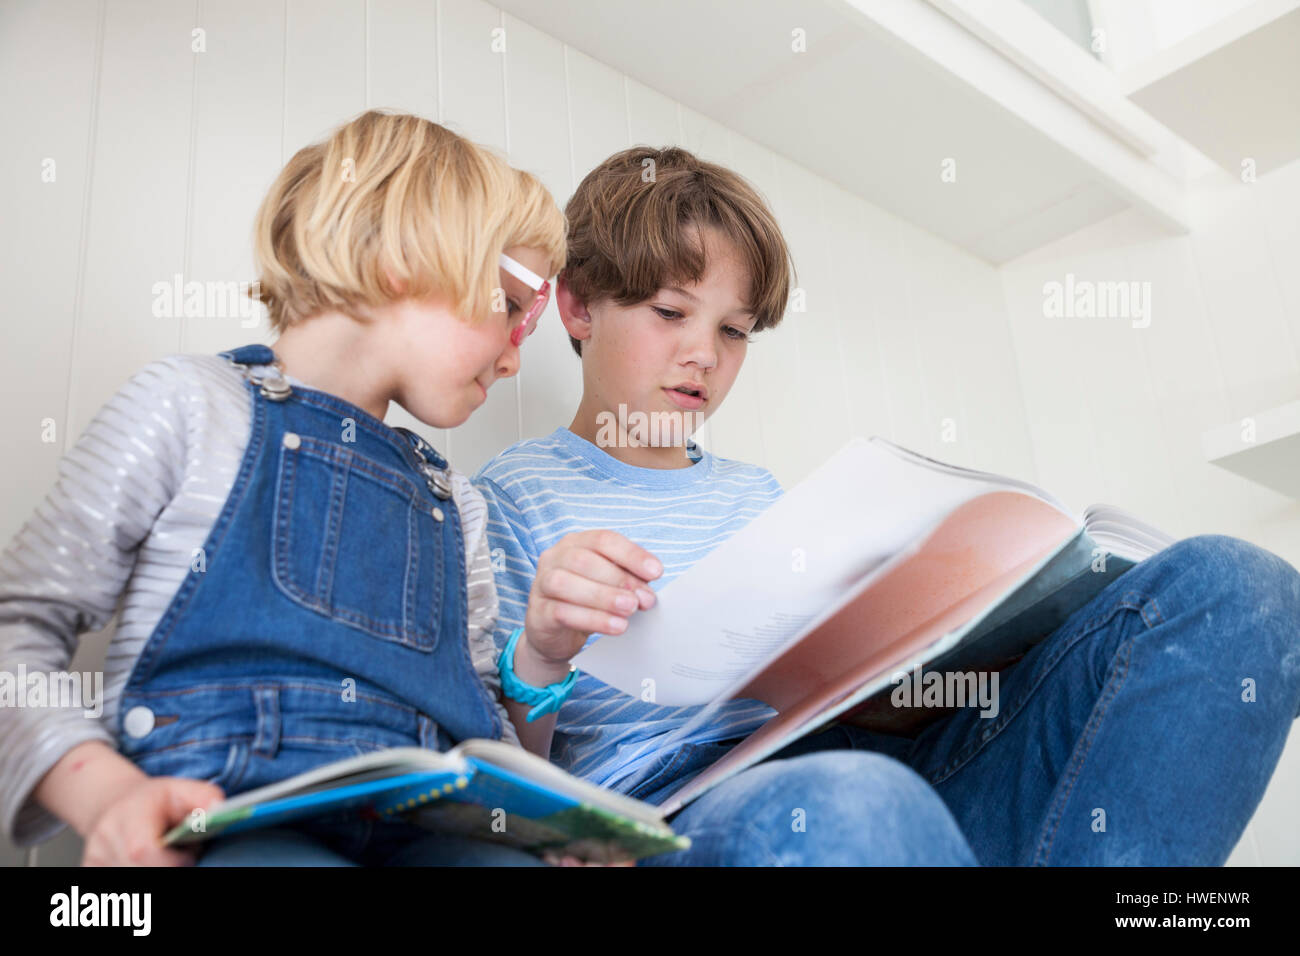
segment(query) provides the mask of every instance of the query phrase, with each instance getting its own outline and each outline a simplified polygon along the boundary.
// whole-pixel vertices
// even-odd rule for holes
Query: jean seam
[[[334,577],[339,546],[341,541],[348,482],[349,478],[348,464],[346,460],[338,463],[331,476],[329,501],[320,563],[317,570],[316,592],[325,608],[332,608]]]
[[[943,769],[928,779],[931,785],[936,786],[953,776],[978,755],[1024,708],[1029,700],[1047,680],[1060,660],[1077,646],[1080,641],[1104,625],[1119,611],[1130,610],[1141,612],[1145,606],[1153,607],[1158,618],[1159,612],[1154,600],[1135,592],[1127,592],[1108,610],[1083,624],[1076,635],[1053,650],[1053,655],[1041,663],[1038,678],[1027,688],[1013,707],[1004,711],[986,737],[982,733],[974,743],[966,745]]]
[[[418,627],[419,614],[416,610],[417,591],[420,569],[420,530],[417,518],[418,506],[422,504],[419,499],[414,497],[408,502],[407,517],[407,554],[401,612],[401,625],[404,631],[411,632],[414,625]],[[435,644],[438,634],[438,629],[434,628]]]
[[[131,697],[149,701],[166,697],[180,697],[216,691],[245,691],[249,689],[247,684],[219,681],[210,683],[196,684],[174,689],[134,692]],[[322,694],[333,699],[338,698],[339,694],[338,688],[332,683],[313,683],[297,680],[281,680],[274,683],[278,688]],[[377,704],[418,717],[421,713],[417,708],[359,690],[356,694],[357,700],[364,700],[368,703]]]
[[[1050,833],[1040,836],[1039,845],[1035,853],[1035,863],[1041,855],[1041,865],[1048,865],[1053,843],[1058,832],[1064,809],[1110,706],[1125,682],[1131,664],[1133,644],[1136,634],[1124,640],[1116,657],[1123,656],[1123,668],[1112,675],[1080,738],[1075,744],[1067,774],[1068,784],[1049,809],[1044,827],[1051,826]]]

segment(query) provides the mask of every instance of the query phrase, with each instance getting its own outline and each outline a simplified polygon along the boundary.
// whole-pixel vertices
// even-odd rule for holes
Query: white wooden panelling
[[[821,462],[812,458],[806,430],[813,408],[806,400],[801,375],[801,329],[808,314],[791,307],[777,328],[759,334],[747,360],[745,374],[752,362],[758,366],[760,387],[757,410],[762,419],[768,468],[783,486],[789,488]],[[801,209],[791,200],[785,159],[772,155],[770,170],[766,175],[763,191],[784,231],[788,228],[794,215],[807,216],[807,208]],[[787,232],[786,239],[796,270],[796,293],[807,295],[807,281],[800,243]]]
[[[630,78],[624,77],[625,96],[628,113],[628,133],[629,145],[646,145],[658,148],[673,145],[682,145],[677,104],[666,96]]]
[[[935,434],[927,415],[920,357],[912,321],[915,314],[912,309],[908,262],[903,241],[904,223],[892,218],[889,232],[869,235],[870,251],[880,264],[879,283],[876,290],[878,342],[886,359],[884,371],[884,385],[889,397],[894,441],[927,454],[934,452],[930,438]]]
[[[1300,162],[1294,162],[1270,173],[1258,182],[1249,194],[1253,214],[1267,249],[1271,275],[1278,285],[1291,341],[1300,359],[1300,268],[1300,216],[1293,212],[1300,207]]]
[[[57,477],[58,460],[70,438],[68,392],[76,313],[82,306],[80,277],[85,249],[85,209],[90,197],[89,184],[102,7],[96,0],[54,5],[25,0],[0,7],[0,90],[19,91],[0,97],[0,126],[23,133],[6,137],[7,148],[0,151],[0,217],[0,273],[4,278],[4,347],[0,352],[0,379],[9,413],[0,417],[0,440],[8,466],[0,469],[0,533],[7,542]],[[42,175],[45,160],[53,160],[54,181],[44,182]],[[52,421],[53,431],[46,434],[46,419]]]
[[[835,185],[824,182],[822,192],[822,216],[826,233],[826,257],[833,279],[833,306],[839,318],[838,349],[846,396],[846,429],[851,436],[891,435],[893,431],[890,407],[884,384],[882,351],[877,330],[879,305],[876,295],[884,265],[873,255],[867,235],[872,207]],[[880,216],[882,226],[887,217]]]
[[[152,315],[153,285],[183,271],[187,213],[194,63],[190,34],[195,25],[195,5],[164,0],[126,0],[106,5],[89,206],[83,227],[86,231],[85,261],[73,344],[67,438],[76,438],[112,393],[141,366],[180,347],[180,326],[175,320]]]
[[[283,116],[284,4],[245,0],[218,2],[207,0],[200,5],[199,21],[205,32],[205,52],[195,55],[195,112],[190,163],[191,180],[184,279],[202,282],[251,282],[256,276],[252,252],[252,226],[256,212],[279,167],[282,144]],[[175,319],[181,330],[180,351],[212,353],[254,342],[272,342],[264,307],[258,306],[254,315],[212,315]]]
[[[1300,370],[1295,337],[1284,317],[1282,297],[1278,283],[1272,280],[1272,262],[1265,235],[1256,216],[1257,207],[1250,201],[1252,186],[1224,176],[1196,196],[1197,227],[1191,237],[1193,256],[1216,350],[1219,354],[1234,418],[1244,416],[1296,399]]]
[[[800,283],[807,293],[805,312],[788,314],[796,335],[798,363],[795,378],[781,391],[799,413],[798,425],[804,444],[801,456],[804,475],[835,453],[851,437],[838,322],[834,274],[829,265],[822,214],[821,181],[794,164],[779,158],[776,168],[782,179],[779,189],[781,208],[779,220],[799,266]]]
[[[286,0],[285,46],[282,60],[284,105],[282,163],[286,162],[298,149],[325,138],[339,125],[363,111],[366,105],[366,0]]]
[[[438,6],[426,0],[368,0],[366,7],[366,107],[408,111],[437,122],[439,115]]]

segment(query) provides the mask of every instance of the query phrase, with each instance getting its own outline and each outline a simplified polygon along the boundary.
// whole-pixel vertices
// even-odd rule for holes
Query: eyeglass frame
[[[530,323],[539,317],[549,299],[550,287],[549,281],[533,272],[525,266],[504,253],[500,253],[499,263],[502,268],[537,292],[536,296],[521,324],[511,332],[510,342],[517,347],[521,345],[522,341],[536,329],[536,323],[529,328]]]

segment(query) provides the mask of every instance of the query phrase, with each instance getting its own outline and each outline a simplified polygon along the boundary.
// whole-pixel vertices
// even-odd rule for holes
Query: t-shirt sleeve
[[[487,531],[499,605],[495,634],[496,646],[503,650],[513,630],[524,626],[529,595],[536,572],[539,555],[525,516],[512,497],[495,482],[480,475],[474,480],[488,505]]]
[[[173,361],[164,359],[144,367],[110,398],[61,461],[58,480],[0,557],[0,672],[47,675],[66,672],[83,633],[103,628],[110,621],[131,575],[138,550],[158,516],[176,495],[183,472],[187,445],[182,402],[183,372]],[[88,689],[82,689],[82,706],[0,707],[0,823],[6,836],[18,846],[41,841],[61,829],[61,823],[28,797],[35,785],[61,757],[78,744],[95,739],[116,747],[101,717],[87,714],[98,708],[85,700]]]
[[[501,699],[501,683],[496,661],[498,653],[493,640],[499,606],[485,522],[487,507],[480,492],[463,476],[457,475],[455,487],[466,531],[468,624],[469,649],[473,666],[487,688],[502,723],[502,740],[520,746],[517,732]]]

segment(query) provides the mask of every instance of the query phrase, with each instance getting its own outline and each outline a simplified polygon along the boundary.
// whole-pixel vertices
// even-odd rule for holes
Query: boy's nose
[[[689,343],[682,358],[682,364],[696,364],[701,368],[707,370],[713,368],[717,363],[717,350],[711,338],[695,339]]]

